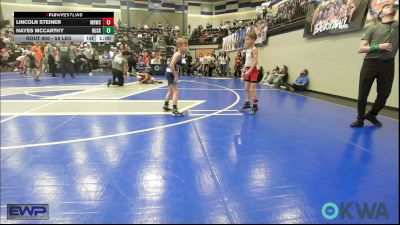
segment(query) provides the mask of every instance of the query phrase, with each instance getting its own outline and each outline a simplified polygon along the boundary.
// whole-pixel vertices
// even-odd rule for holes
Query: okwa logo
[[[373,202],[372,204],[366,203],[356,203],[352,202],[346,203],[342,202],[338,205],[332,202],[328,202],[323,205],[322,210],[322,214],[325,219],[332,220],[337,218],[342,219],[352,219],[357,218],[362,220],[365,219],[371,220],[384,219],[389,219],[387,209],[384,203],[380,202]]]

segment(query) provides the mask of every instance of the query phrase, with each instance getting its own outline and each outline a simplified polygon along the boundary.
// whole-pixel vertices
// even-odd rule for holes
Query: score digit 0
[[[103,34],[114,34],[114,27],[112,26],[103,26]]]
[[[103,18],[103,26],[114,26],[114,18]]]

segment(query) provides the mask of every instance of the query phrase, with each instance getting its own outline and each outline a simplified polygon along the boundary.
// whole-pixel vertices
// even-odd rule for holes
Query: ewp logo
[[[7,207],[7,219],[10,220],[48,220],[49,218],[49,206],[46,204],[8,204]]]
[[[375,220],[380,219],[389,219],[387,209],[384,203],[380,202],[379,203],[375,202],[371,204],[365,203],[361,204],[357,203],[343,203],[345,202],[340,203],[340,208],[336,204],[332,202],[328,202],[323,205],[322,210],[322,214],[325,219],[331,220],[335,219],[339,216],[340,219],[354,219],[354,215],[358,216],[358,218],[362,220],[365,219]]]

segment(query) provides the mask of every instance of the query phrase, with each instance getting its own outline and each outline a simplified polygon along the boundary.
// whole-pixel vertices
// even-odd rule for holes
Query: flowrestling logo
[[[381,202],[366,203],[366,202],[361,203],[353,202],[346,203],[342,201],[339,206],[335,203],[331,202],[326,202],[322,207],[321,213],[324,218],[329,220],[340,219],[355,219],[355,218],[363,220],[368,220],[389,219],[388,212],[385,203]]]
[[[10,220],[48,220],[49,218],[49,206],[46,204],[8,204],[7,207],[7,219]]]

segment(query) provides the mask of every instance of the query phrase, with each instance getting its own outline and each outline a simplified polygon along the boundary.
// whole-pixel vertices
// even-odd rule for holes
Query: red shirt
[[[144,55],[142,59],[144,63],[148,64],[147,63],[149,62],[150,58],[148,55]]]
[[[40,47],[33,46],[32,48],[32,52],[34,52],[37,60],[40,61],[43,59],[43,54],[40,48]]]

